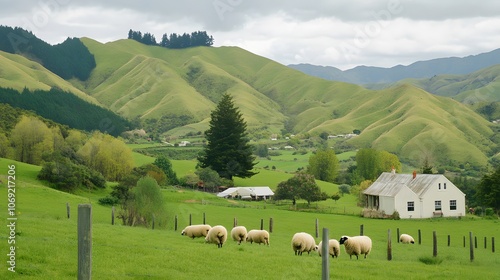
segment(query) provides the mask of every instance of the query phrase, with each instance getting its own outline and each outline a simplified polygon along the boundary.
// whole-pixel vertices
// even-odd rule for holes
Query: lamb
[[[415,242],[413,237],[407,234],[401,234],[399,240],[401,243],[406,244],[414,244]]]
[[[364,259],[369,254],[372,248],[372,243],[371,239],[367,236],[355,236],[351,237],[347,236],[342,236],[339,242],[340,244],[344,244],[346,253],[349,254],[351,259],[352,259],[352,255],[356,255],[357,260],[359,255],[364,254]]]
[[[222,248],[223,244],[226,242],[227,238],[227,231],[225,227],[220,225],[219,225],[212,227],[208,232],[207,237],[206,235],[205,239],[207,243],[212,243],[216,244],[218,248]]]
[[[338,257],[340,254],[340,246],[339,242],[335,239],[330,239],[329,242],[328,246],[329,250],[329,254],[333,257],[332,258]],[[322,253],[322,241],[321,241],[318,246],[318,250],[319,256],[322,256],[321,251]]]
[[[315,239],[309,234],[304,232],[300,232],[293,235],[292,239],[292,243],[291,241],[292,248],[296,256],[297,255],[302,255],[303,252],[308,252],[308,255],[311,251],[315,251],[319,248],[316,244]]]
[[[246,241],[247,235],[247,229],[243,226],[236,226],[231,230],[231,234],[232,238],[234,241],[238,241],[238,245],[240,245],[242,241]]]
[[[202,225],[191,225],[186,227],[182,230],[181,235],[185,235],[194,239],[196,237],[206,237],[208,233],[208,232],[212,227],[209,225],[200,224]]]
[[[270,238],[269,233],[265,230],[258,230],[252,229],[254,230],[250,230],[247,234],[246,241],[251,243],[252,244],[254,242],[259,244],[260,245],[262,243],[267,244],[269,247],[270,243]]]

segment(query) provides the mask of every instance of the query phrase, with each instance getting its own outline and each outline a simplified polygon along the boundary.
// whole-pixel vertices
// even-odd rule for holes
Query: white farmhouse
[[[374,183],[363,192],[367,199],[367,208],[390,215],[397,211],[399,214],[400,218],[421,218],[444,217],[459,217],[465,215],[465,194],[443,175],[439,174],[412,174],[397,174],[394,172],[383,172]]]

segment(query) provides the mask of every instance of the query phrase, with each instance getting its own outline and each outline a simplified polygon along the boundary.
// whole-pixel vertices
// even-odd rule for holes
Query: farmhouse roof
[[[419,174],[414,177],[412,174],[397,174],[389,172],[383,172],[378,178],[371,186],[366,189],[363,193],[368,195],[392,197],[396,196],[402,187],[406,186],[417,195],[420,197],[430,188],[433,186],[435,181],[439,179],[444,177],[444,175],[438,174]]]

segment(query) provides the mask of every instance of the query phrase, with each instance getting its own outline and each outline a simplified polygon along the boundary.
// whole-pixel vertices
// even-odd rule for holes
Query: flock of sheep
[[[342,236],[340,240],[330,239],[328,244],[329,254],[334,258],[340,256],[340,245],[344,245],[346,253],[352,258],[354,254],[358,260],[359,255],[364,255],[364,259],[369,254],[372,248],[372,240],[367,236]],[[181,234],[192,238],[205,237],[206,242],[216,244],[220,249],[227,240],[228,236],[227,230],[224,226],[218,225],[213,227],[204,224],[202,225],[192,225],[185,227]],[[231,238],[239,244],[246,242],[269,245],[269,233],[265,230],[261,230],[253,229],[249,231],[243,226],[236,226],[231,231]],[[312,235],[304,232],[298,232],[292,238],[291,244],[295,255],[300,255],[304,252],[318,251],[319,255],[322,256],[322,241],[317,245]],[[400,238],[400,242],[404,244],[414,244],[414,238],[407,234],[401,234]]]

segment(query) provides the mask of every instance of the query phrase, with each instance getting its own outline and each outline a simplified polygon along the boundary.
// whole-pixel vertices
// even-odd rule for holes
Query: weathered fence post
[[[315,221],[315,237],[318,238],[319,236],[319,222],[317,218]]]
[[[206,222],[206,216],[204,211],[203,213],[203,223],[205,226]]]
[[[484,240],[484,249],[487,249],[487,238],[485,235]]]
[[[175,216],[174,223],[174,231],[177,231],[178,222],[178,218],[176,214]]]
[[[360,236],[363,236],[364,234],[364,226],[362,223],[360,226]]]
[[[190,214],[189,217],[189,225],[192,225],[192,214]]]
[[[78,235],[78,280],[91,279],[92,253],[92,213],[90,204],[79,204],[78,207],[78,229],[77,227]]]
[[[397,243],[401,242],[399,240],[400,233],[400,229],[398,228],[397,228]]]
[[[269,233],[272,233],[273,229],[273,218],[271,217],[269,221]]]
[[[264,228],[263,224],[264,226],[264,219],[261,218],[260,225],[260,229],[263,230]]]
[[[70,206],[68,202],[66,204],[67,216],[68,220],[70,217]]]
[[[436,231],[433,231],[433,257],[437,257],[437,236]]]
[[[234,217],[233,222],[233,227],[236,227],[237,225],[237,219],[238,218]]]
[[[478,249],[477,248],[477,236],[474,236],[474,248]]]
[[[463,236],[463,246],[465,249],[466,245],[466,238],[467,237]]]
[[[474,259],[474,250],[472,236],[472,232],[469,232],[470,249],[470,261],[472,262]]]
[[[418,229],[418,243],[420,246],[421,242],[421,231],[422,230]]]
[[[114,225],[115,217],[115,208],[116,207],[112,206],[111,217],[111,224]]]
[[[329,278],[329,258],[330,254],[328,253],[329,251],[329,233],[327,228],[323,228],[322,237],[322,247],[321,249],[323,253],[322,256],[322,280],[328,280]]]
[[[496,238],[492,237],[492,243],[491,248],[492,246],[492,251],[494,254],[495,250],[495,239]]]
[[[447,236],[447,241],[448,247],[450,247],[451,239],[450,235]]]
[[[154,230],[155,226],[155,216],[153,212],[152,217],[152,230]]]
[[[391,231],[389,228],[388,232],[388,236],[387,251],[387,260],[392,260],[392,244],[391,235]],[[398,244],[399,242],[399,237],[398,239]]]

